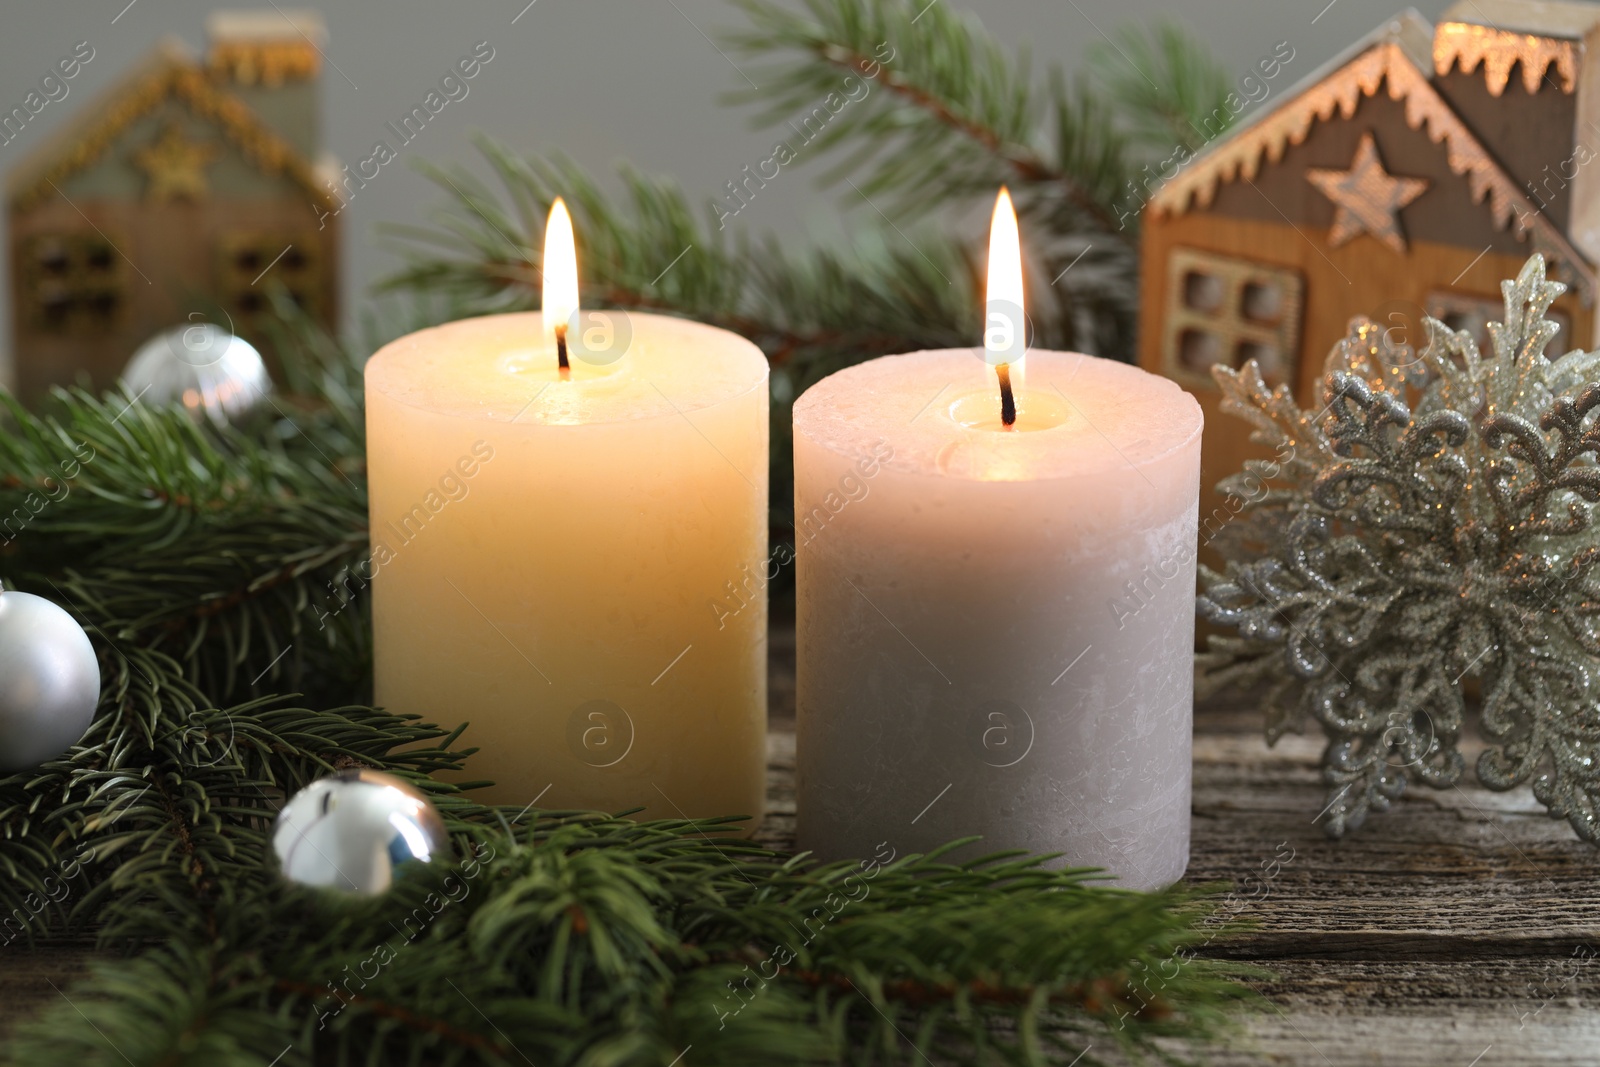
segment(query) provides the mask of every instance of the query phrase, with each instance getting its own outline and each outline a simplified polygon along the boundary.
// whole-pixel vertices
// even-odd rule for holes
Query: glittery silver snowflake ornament
[[[1229,633],[1213,634],[1197,662],[1202,693],[1230,684],[1266,683],[1269,743],[1315,719],[1325,731],[1326,831],[1337,838],[1390,805],[1412,777],[1438,789],[1454,786],[1465,769],[1459,745],[1470,687],[1477,695],[1479,732],[1489,744],[1475,765],[1479,781],[1503,791],[1530,782],[1537,799],[1587,841],[1600,844],[1600,530],[1590,524],[1600,493],[1600,354],[1575,352],[1549,360],[1543,351],[1560,329],[1545,314],[1566,286],[1546,279],[1544,259],[1536,254],[1503,289],[1505,320],[1489,325],[1493,354],[1481,356],[1472,337],[1428,318],[1428,343],[1420,352],[1392,343],[1383,327],[1359,318],[1329,355],[1316,411],[1301,411],[1284,387],[1269,391],[1253,361],[1239,371],[1215,368],[1225,410],[1253,423],[1252,439],[1275,450],[1271,460],[1253,460],[1219,485],[1228,503],[1206,524],[1227,561],[1224,574],[1201,567],[1200,614]]]

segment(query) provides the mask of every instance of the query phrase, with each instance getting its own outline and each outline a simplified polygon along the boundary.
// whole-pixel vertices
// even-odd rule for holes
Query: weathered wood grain
[[[1257,985],[1272,1005],[1250,1020],[1240,1040],[1211,1054],[1218,1067],[1285,1063],[1318,1067],[1483,1067],[1600,1065],[1600,852],[1578,841],[1564,822],[1549,819],[1527,791],[1499,795],[1478,787],[1469,772],[1459,789],[1412,791],[1345,841],[1328,841],[1316,819],[1326,800],[1317,767],[1322,743],[1315,737],[1291,736],[1270,750],[1260,737],[1260,716],[1246,697],[1203,705],[1196,715],[1194,815],[1190,882],[1234,882],[1231,908],[1255,929],[1211,944],[1208,952],[1265,966],[1276,976]],[[757,839],[776,847],[792,847],[794,829],[793,631],[778,629],[772,642],[769,810]],[[39,1009],[85,971],[91,950],[78,944],[4,950],[0,958],[0,1034]],[[1467,744],[1469,767],[1481,745]]]
[[[1213,1053],[1211,1061],[1217,1067],[1257,1067],[1263,1063],[1334,1067],[1387,1064],[1396,1067],[1554,1067],[1592,1067],[1600,1057],[1600,1015],[1587,1006],[1600,992],[1595,977],[1586,977],[1540,1010],[1542,998],[1518,993],[1525,984],[1538,985],[1548,980],[1543,967],[1492,960],[1480,965],[1417,964],[1406,962],[1316,963],[1298,961],[1280,964],[1280,980],[1262,988],[1278,1006],[1252,1023],[1243,1041]]]
[[[1447,791],[1413,788],[1391,809],[1342,841],[1329,841],[1316,823],[1326,795],[1318,774],[1320,739],[1291,736],[1269,750],[1259,735],[1259,715],[1238,702],[1208,706],[1197,714],[1192,882],[1224,878],[1236,883],[1241,917],[1258,925],[1251,933],[1211,946],[1217,954],[1258,963],[1277,973],[1258,987],[1275,1005],[1249,1025],[1249,1041],[1216,1053],[1217,1064],[1425,1065],[1449,1067],[1600,1063],[1600,888],[1595,884],[1600,854],[1546,814],[1527,791],[1493,794],[1467,779]],[[1270,878],[1260,865],[1286,849],[1293,854]],[[1470,766],[1482,744],[1463,745]]]

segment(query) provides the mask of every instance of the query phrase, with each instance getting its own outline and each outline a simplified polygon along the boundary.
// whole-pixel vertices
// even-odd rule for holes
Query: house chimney
[[[1540,212],[1592,262],[1600,262],[1600,63],[1588,62],[1600,42],[1600,8],[1593,4],[1550,0],[1459,0],[1442,14],[1434,32],[1434,84]]]
[[[206,21],[209,46],[205,64],[209,75],[250,106],[276,132],[307,158],[316,157],[320,143],[318,85],[327,33],[321,14],[313,10],[278,8],[259,10],[228,10],[213,12]]]

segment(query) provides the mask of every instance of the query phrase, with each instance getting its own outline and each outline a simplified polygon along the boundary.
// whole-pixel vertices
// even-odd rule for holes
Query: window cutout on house
[[[70,255],[65,242],[59,239],[46,239],[39,242],[37,254],[37,268],[46,275],[57,277],[64,275],[70,270],[71,262]]]
[[[1282,314],[1284,301],[1282,289],[1275,283],[1252,281],[1245,284],[1242,299],[1242,310],[1245,317],[1253,321],[1268,324],[1276,323]]]
[[[1216,389],[1209,370],[1217,364],[1239,367],[1254,358],[1268,386],[1295,383],[1304,291],[1302,276],[1294,271],[1194,248],[1174,248],[1168,258],[1166,296],[1161,327],[1163,372],[1187,386]]]
[[[270,311],[272,294],[282,288],[290,300],[313,317],[320,317],[324,312],[322,267],[313,238],[308,234],[281,232],[277,233],[242,233],[224,236],[219,249],[220,274],[219,299],[224,309],[235,318],[235,330],[249,330],[252,322]]]
[[[98,234],[44,234],[23,240],[19,261],[23,314],[31,329],[48,334],[60,334],[102,331],[116,326],[123,304],[123,261],[109,238]]]
[[[86,302],[88,312],[91,318],[100,323],[108,324],[115,320],[118,311],[120,307],[120,298],[115,292],[99,291],[88,296]]]
[[[1184,299],[1187,306],[1198,311],[1213,312],[1220,308],[1226,295],[1226,285],[1222,279],[1214,275],[1191,270],[1185,277],[1184,288]]]
[[[1208,373],[1211,366],[1223,361],[1223,346],[1219,336],[1207,330],[1194,328],[1182,330],[1179,341],[1179,358],[1184,366],[1199,373]]]

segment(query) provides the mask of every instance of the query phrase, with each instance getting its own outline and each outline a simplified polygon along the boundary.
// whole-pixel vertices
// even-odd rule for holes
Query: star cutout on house
[[[157,140],[133,154],[133,162],[149,175],[148,199],[155,201],[204,198],[208,190],[205,168],[219,157],[220,151],[216,144],[195,142],[187,139],[176,124],[169,124]]]
[[[1421,196],[1431,184],[1427,179],[1394,177],[1383,168],[1372,133],[1363,134],[1350,168],[1346,170],[1308,169],[1305,177],[1335,204],[1336,210],[1328,240],[1331,247],[1338,247],[1363,232],[1369,233],[1398,253],[1406,252],[1406,241],[1398,219],[1398,212]]]

